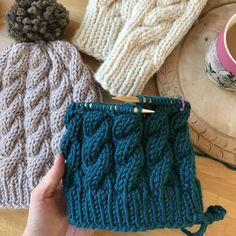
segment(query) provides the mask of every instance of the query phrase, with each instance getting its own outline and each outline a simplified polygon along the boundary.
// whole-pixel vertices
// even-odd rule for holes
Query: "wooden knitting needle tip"
[[[120,96],[116,97],[112,97],[113,101],[114,100],[125,102],[135,103],[139,103],[139,101],[138,97],[128,96]],[[140,112],[145,113],[155,113],[155,111],[146,109],[142,109],[142,111]],[[134,108],[134,113],[139,113],[139,112],[138,108]]]
[[[146,109],[142,109],[141,112],[142,113],[146,113],[150,114],[151,113],[155,113],[155,111]],[[139,109],[135,107],[134,109],[134,113],[139,113]]]
[[[130,96],[119,96],[115,97],[112,97],[113,101],[114,100],[125,102],[135,103],[139,103],[139,101],[138,97]]]

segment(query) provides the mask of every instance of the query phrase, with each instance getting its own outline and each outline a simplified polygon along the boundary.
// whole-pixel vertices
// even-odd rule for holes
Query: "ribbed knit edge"
[[[169,199],[164,199],[165,204],[169,205],[158,206],[159,201],[152,197],[147,198],[140,193],[138,194],[123,194],[125,195],[114,194],[114,191],[89,191],[91,190],[81,191],[77,188],[74,187],[70,189],[64,188],[66,198],[69,222],[72,225],[79,228],[84,228],[119,231],[126,232],[134,232],[165,228],[177,228],[177,229],[190,227],[196,224],[200,224],[203,214],[202,202],[201,198],[196,197],[196,200],[199,200],[194,209],[194,212],[190,213],[190,208],[188,208],[192,203],[192,199],[189,198],[189,203],[186,202],[181,205],[177,205]]]
[[[98,7],[92,2],[94,1],[89,1],[84,18],[80,27],[73,39],[74,45],[81,51],[89,55],[94,57],[99,60],[104,60],[112,49],[120,31],[123,25],[121,19],[120,15],[118,14],[119,2],[115,3],[113,7],[108,8],[104,6]]]
[[[111,95],[132,95],[141,94],[146,84],[149,80],[161,67],[167,57],[173,50],[189,30],[202,11],[208,0],[190,0],[184,13],[178,20],[176,20],[166,36],[158,46],[155,57],[150,60],[148,55],[150,50],[154,50],[153,45],[148,51],[148,47],[140,50],[146,50],[147,57],[139,57],[139,49],[126,53],[127,47],[124,47],[123,43],[126,39],[119,36],[111,52],[104,62],[95,74],[95,78],[105,90],[109,91]],[[126,32],[121,32],[120,35],[126,35]],[[140,68],[139,64],[142,64],[142,68]],[[126,30],[125,24],[123,30]],[[127,68],[122,70],[118,68]],[[168,41],[165,39],[168,38]]]
[[[26,170],[20,166],[18,166],[18,173],[17,177],[14,175],[7,179],[7,181],[4,179],[0,178],[0,208],[12,208],[17,209],[28,208],[30,201],[31,188],[30,188],[28,179],[26,175],[25,174]]]

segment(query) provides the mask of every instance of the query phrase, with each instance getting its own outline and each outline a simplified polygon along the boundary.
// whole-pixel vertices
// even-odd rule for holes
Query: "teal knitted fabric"
[[[135,104],[138,109],[138,113],[134,113],[134,104],[127,103],[122,105],[95,103],[74,103],[69,106],[65,118],[66,131],[61,143],[61,148],[66,160],[66,169],[63,182],[63,186],[67,204],[69,223],[80,228],[92,228],[119,231],[142,231],[165,227],[172,228],[181,228],[184,233],[193,236],[202,236],[208,225],[215,221],[223,219],[226,213],[225,209],[219,206],[212,206],[208,208],[207,212],[203,214],[203,208],[200,184],[196,176],[194,154],[191,146],[187,121],[190,113],[190,104],[179,99],[164,97],[140,97],[140,103]],[[192,233],[184,229],[195,224],[202,224],[197,233]],[[154,110],[154,114],[145,114],[141,112],[142,108]]]

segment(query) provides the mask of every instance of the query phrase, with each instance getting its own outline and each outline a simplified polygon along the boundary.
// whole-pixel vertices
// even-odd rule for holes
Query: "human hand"
[[[28,220],[25,231],[23,236],[83,236],[92,236],[94,231],[76,229],[69,225],[69,224],[66,212],[66,206],[63,191],[60,185],[60,182],[64,174],[64,159],[62,154],[58,154],[55,158],[54,164],[45,177],[41,181],[36,188],[32,191],[31,196],[29,211]]]

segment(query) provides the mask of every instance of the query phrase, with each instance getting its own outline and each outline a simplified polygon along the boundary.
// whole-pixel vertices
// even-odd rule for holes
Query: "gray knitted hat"
[[[101,92],[93,80],[89,69],[84,65],[76,48],[67,41],[59,41],[69,21],[68,13],[65,8],[54,0],[17,0],[15,4],[7,14],[6,19],[8,23],[9,33],[17,42],[9,47],[0,54],[0,79],[1,83],[0,94],[0,207],[23,208],[29,206],[30,193],[51,166],[55,155],[59,150],[59,143],[64,131],[64,113],[69,103],[85,101],[101,101]]]

